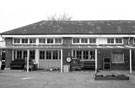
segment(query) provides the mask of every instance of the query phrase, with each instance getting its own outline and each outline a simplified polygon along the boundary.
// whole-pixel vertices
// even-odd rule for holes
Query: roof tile
[[[18,28],[1,33],[3,35],[35,35],[52,34],[128,34],[126,33],[131,34],[133,34],[134,33],[135,35],[135,21],[129,20],[101,20],[103,21],[99,20],[101,21],[60,21],[62,22],[58,21],[42,21],[28,25],[27,25],[23,27]]]

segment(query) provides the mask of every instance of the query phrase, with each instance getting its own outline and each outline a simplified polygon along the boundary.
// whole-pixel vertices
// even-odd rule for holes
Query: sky
[[[59,16],[65,13],[69,16],[72,17],[72,20],[135,20],[135,0],[0,0],[0,33],[3,32],[17,28],[43,20],[47,20],[48,17],[55,16],[53,15]]]

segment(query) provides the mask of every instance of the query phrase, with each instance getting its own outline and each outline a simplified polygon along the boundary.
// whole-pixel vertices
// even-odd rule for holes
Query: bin
[[[64,72],[69,72],[70,70],[70,65],[64,65]]]

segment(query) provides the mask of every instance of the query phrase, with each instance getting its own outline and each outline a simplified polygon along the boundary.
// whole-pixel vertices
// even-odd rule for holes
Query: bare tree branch
[[[52,16],[46,18],[50,21],[59,21],[57,22],[65,21],[69,21],[73,18],[72,17],[68,15],[65,13],[61,15],[59,16],[60,17],[56,16],[56,14]]]

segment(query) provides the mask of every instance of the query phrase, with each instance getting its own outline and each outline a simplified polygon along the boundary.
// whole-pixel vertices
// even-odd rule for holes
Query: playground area
[[[78,71],[68,72],[62,73],[58,71],[36,71],[28,72],[20,70],[11,70],[9,71],[1,71],[0,74],[0,88],[134,88],[135,86],[135,73],[134,71],[131,75],[129,72],[130,71],[100,71],[100,73],[105,75],[110,74],[115,74],[115,75],[119,74],[123,74],[129,76],[130,79],[128,80],[95,80],[94,77],[95,72],[93,71]]]

